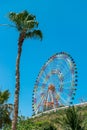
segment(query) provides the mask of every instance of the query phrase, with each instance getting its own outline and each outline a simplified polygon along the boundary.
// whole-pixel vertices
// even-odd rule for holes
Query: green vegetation
[[[11,120],[10,116],[12,112],[13,108],[12,104],[8,104],[7,101],[9,98],[10,94],[8,90],[4,90],[6,91],[0,91],[0,128],[1,128],[6,124],[11,124]]]
[[[64,116],[62,116],[62,117],[57,119],[58,123],[62,126],[63,130],[85,130],[86,126],[86,122],[87,124],[86,119],[81,113],[82,112],[79,113],[77,109],[73,106],[71,107],[69,107],[65,112]]]
[[[87,130],[87,105],[85,106],[72,107],[72,108],[70,107],[66,109],[62,109],[58,111],[54,112],[48,113],[43,114],[43,112],[40,116],[33,118],[28,119],[30,118],[25,119],[23,116],[22,116],[18,118],[17,126],[17,130]],[[4,130],[11,130],[11,126],[7,127],[7,125],[5,129],[4,127]]]

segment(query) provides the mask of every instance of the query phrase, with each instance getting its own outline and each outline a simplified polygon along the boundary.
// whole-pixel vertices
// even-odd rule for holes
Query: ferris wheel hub
[[[55,86],[52,84],[50,84],[48,88],[48,90],[55,91]]]

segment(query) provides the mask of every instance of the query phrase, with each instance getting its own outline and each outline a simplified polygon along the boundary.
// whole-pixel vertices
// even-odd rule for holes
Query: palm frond
[[[18,30],[21,31],[26,30],[27,31],[33,29],[34,27],[38,27],[38,22],[36,21],[36,17],[33,15],[29,13],[25,10],[26,11],[24,11],[20,13],[18,13],[10,12],[8,16],[11,21],[15,23]]]
[[[7,90],[3,92],[0,91],[0,104],[2,104],[7,101],[10,95],[9,91]]]
[[[41,31],[39,30],[35,30],[31,32],[30,31],[27,33],[26,34],[26,38],[35,38],[33,37],[37,38],[40,38],[42,41],[43,36]]]
[[[85,118],[81,115],[83,114],[78,113],[78,112],[76,108],[77,107],[72,106],[70,107],[66,110],[65,109],[65,114],[62,118],[58,119],[60,118],[57,119],[58,122],[63,128],[69,130],[67,129],[76,130],[83,130],[84,127],[84,130],[85,130],[86,126],[86,122],[87,123],[85,119],[84,121]]]
[[[7,109],[11,110],[12,112],[13,108],[13,104],[4,104],[0,106],[0,108]]]

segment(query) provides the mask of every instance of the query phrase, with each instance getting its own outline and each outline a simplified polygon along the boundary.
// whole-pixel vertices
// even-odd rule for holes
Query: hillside
[[[61,118],[65,115],[65,111],[69,108],[67,106],[66,108],[62,108],[55,110],[57,111],[51,111],[50,113],[46,112],[48,113],[44,113],[40,114],[33,118],[32,119],[33,122],[38,124],[38,121],[40,123],[41,122],[45,122],[43,121],[51,123],[53,125],[58,129],[56,130],[62,130],[62,129],[59,124],[58,121],[59,119],[60,121],[60,117]],[[85,116],[86,118],[87,116],[87,103],[81,103],[83,104],[79,104],[75,106],[78,112],[78,113],[82,115],[84,121]]]

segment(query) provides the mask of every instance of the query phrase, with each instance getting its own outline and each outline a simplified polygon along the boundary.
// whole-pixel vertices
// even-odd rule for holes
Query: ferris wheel
[[[34,114],[38,114],[38,113],[53,109],[60,107],[65,106],[72,104],[73,99],[74,99],[77,83],[77,70],[76,65],[74,61],[70,55],[64,52],[60,52],[62,53],[58,53],[49,58],[48,60],[43,66],[36,80],[33,92],[32,101],[32,106]]]

